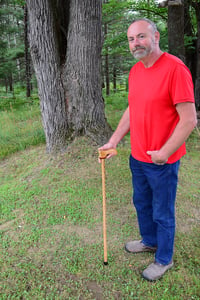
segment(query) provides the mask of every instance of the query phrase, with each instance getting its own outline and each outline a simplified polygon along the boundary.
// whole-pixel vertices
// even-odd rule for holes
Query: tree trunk
[[[109,68],[109,56],[106,52],[105,59],[105,70],[106,86],[106,94],[107,96],[110,95],[110,83]]]
[[[27,0],[27,4],[30,28],[29,27],[30,49],[36,75],[38,86],[43,125],[46,138],[47,152],[53,152],[59,150],[64,150],[67,136],[67,130],[68,130],[66,105],[65,101],[63,85],[61,79],[60,57],[59,48],[59,43],[56,28],[55,18],[50,1],[46,0]]]
[[[67,57],[64,69],[64,84],[66,91],[66,99],[69,119],[70,129],[74,136],[85,134],[90,137],[98,143],[103,143],[107,140],[111,133],[111,128],[107,124],[104,113],[104,104],[101,92],[101,53],[102,43],[101,20],[101,0],[86,0],[82,1],[76,0],[72,0],[70,7],[70,12],[67,49]]]
[[[102,43],[101,36],[101,0],[84,0],[80,1],[76,0],[59,0],[55,2],[51,0],[27,0],[30,28],[30,49],[38,84],[43,124],[45,133],[48,152],[61,151],[65,149],[67,140],[72,139],[80,135],[87,135],[93,138],[96,142],[101,143],[107,139],[111,132],[111,130],[106,121],[104,113],[104,104],[102,99],[101,90],[100,56]]]
[[[184,7],[181,1],[179,0],[169,0],[168,3],[168,39],[169,53],[175,55],[181,59],[185,62],[185,58],[184,39]]]
[[[26,96],[29,97],[31,96],[31,79],[30,62],[29,46],[28,39],[28,27],[27,10],[27,6],[25,3],[24,8],[24,36],[25,54],[25,58],[26,76]]]
[[[8,81],[7,77],[4,78],[5,86],[6,93],[8,93]]]
[[[11,72],[8,76],[9,88],[10,92],[13,92],[14,95],[13,79],[13,76]]]
[[[196,68],[196,72],[195,89],[195,96],[196,106],[199,111],[200,109],[200,3],[194,2],[193,3],[193,7],[194,7],[196,12],[197,26],[197,45],[196,49],[197,49],[196,55],[197,59]]]
[[[113,90],[115,94],[117,91],[117,75],[116,64],[116,60],[114,56],[113,63]]]
[[[191,4],[191,0],[185,0],[184,3],[184,33],[187,39],[188,38],[193,38],[192,42],[191,40],[189,46],[188,46],[186,42],[185,49],[185,62],[192,74],[193,82],[195,82],[196,76],[196,65],[197,59],[195,51],[196,47],[196,41],[194,40],[193,23],[192,25],[191,14],[191,10],[190,8]]]
[[[109,60],[108,49],[106,46],[105,62],[105,70],[106,86],[106,95],[110,95],[110,85],[109,70]],[[104,39],[106,38],[107,34],[107,30],[108,30],[106,22],[104,25]]]
[[[109,67],[109,60],[108,47],[105,47],[106,52],[105,54],[105,58],[103,72],[105,76],[105,80],[106,84],[105,85],[106,91],[106,95],[109,96],[110,94],[110,84]],[[103,24],[104,34],[104,40],[106,40],[108,32],[108,25],[106,20]],[[103,0],[103,2],[104,4],[109,3],[109,0]]]

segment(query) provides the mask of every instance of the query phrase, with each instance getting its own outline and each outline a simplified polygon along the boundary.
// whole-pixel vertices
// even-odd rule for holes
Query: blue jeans
[[[151,163],[145,163],[137,160],[130,156],[130,167],[132,174],[132,180],[134,193],[133,196],[133,202],[136,209],[141,237],[144,244],[148,246],[156,246],[157,250],[155,256],[155,261],[161,264],[165,265],[171,262],[173,255],[175,231],[175,203],[178,178],[178,172],[180,161],[178,161],[172,164],[158,165]]]

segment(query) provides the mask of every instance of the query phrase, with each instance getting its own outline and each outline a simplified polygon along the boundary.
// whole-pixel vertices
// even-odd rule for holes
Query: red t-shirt
[[[142,62],[136,63],[132,68],[129,75],[129,94],[128,98],[129,102],[130,120],[131,148],[131,153],[134,158],[140,161],[152,163],[151,156],[147,155],[146,151],[151,150],[159,150],[171,135],[179,120],[179,117],[175,105],[184,102],[194,102],[194,92],[192,78],[189,70],[180,59],[167,53],[163,53],[160,58],[156,61],[152,67],[145,68]],[[168,163],[173,163],[180,159],[186,152],[185,142],[174,154],[169,157]]]

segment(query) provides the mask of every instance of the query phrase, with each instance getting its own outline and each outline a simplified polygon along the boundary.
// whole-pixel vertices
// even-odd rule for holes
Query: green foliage
[[[189,36],[185,35],[184,38],[184,43],[185,47],[189,50],[193,50],[193,52],[194,54],[196,50],[195,46],[195,42],[197,39],[197,37]]]
[[[23,78],[24,78],[24,36],[23,38],[24,32],[23,19],[24,15],[23,12],[23,8],[21,5],[20,1],[14,1],[8,0],[10,1],[3,1],[0,5],[0,45],[2,46],[0,52],[0,78],[3,83],[13,80],[17,82]]]
[[[154,1],[149,1],[148,3],[143,1],[116,1],[112,0],[107,2],[103,4],[103,14],[102,18],[103,22],[104,42],[102,51],[103,63],[103,70],[107,69],[106,68],[106,63],[105,56],[108,55],[108,61],[109,77],[112,81],[113,77],[113,67],[115,67],[115,71],[117,76],[117,81],[120,81],[124,76],[126,79],[126,71],[127,73],[135,62],[136,62],[130,53],[128,45],[127,36],[127,30],[129,26],[135,18],[140,18],[147,17],[158,23],[159,27],[161,31],[161,42],[160,40],[161,48],[165,51],[167,48],[167,32],[166,28],[167,12],[166,8],[159,8]]]

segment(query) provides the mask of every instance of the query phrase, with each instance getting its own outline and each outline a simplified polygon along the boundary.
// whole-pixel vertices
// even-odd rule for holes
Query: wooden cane
[[[103,204],[103,234],[104,252],[104,265],[108,265],[107,256],[107,238],[106,221],[106,198],[105,181],[105,158],[110,154],[117,154],[117,151],[114,149],[110,149],[108,150],[99,150],[99,158],[101,159],[102,177],[102,186]]]
[[[108,264],[107,257],[107,238],[106,221],[106,199],[105,182],[105,160],[103,159],[101,160],[102,176],[102,188],[103,204],[103,235],[104,251],[104,265],[106,265]]]

